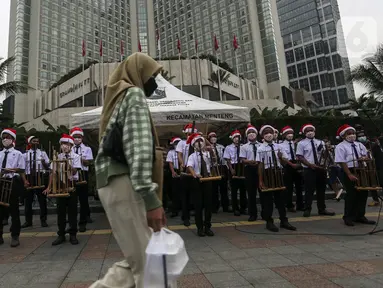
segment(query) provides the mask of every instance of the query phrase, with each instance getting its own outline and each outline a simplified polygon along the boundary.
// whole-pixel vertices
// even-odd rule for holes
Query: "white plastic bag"
[[[189,259],[185,247],[184,242],[180,235],[165,228],[162,228],[160,232],[153,233],[146,249],[146,260],[144,280],[144,288],[161,288],[176,287],[175,284],[177,279],[182,273]],[[163,276],[167,275],[167,277]]]

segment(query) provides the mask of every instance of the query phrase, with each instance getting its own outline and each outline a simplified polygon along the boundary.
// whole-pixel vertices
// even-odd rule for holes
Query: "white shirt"
[[[93,157],[93,153],[91,148],[81,143],[77,150],[77,146],[73,146],[72,149],[72,151],[79,155],[81,159],[90,161],[94,159]],[[89,171],[89,166],[85,166],[83,164],[81,169],[84,171]],[[77,152],[78,150],[78,154]]]
[[[363,157],[367,157],[368,153],[366,147],[361,143],[356,141],[353,143],[348,142],[344,140],[344,141],[337,145],[335,149],[335,162],[338,163],[347,163],[347,166],[351,168],[358,167],[357,157],[358,158]],[[353,146],[354,144],[358,155],[356,157],[354,149]]]
[[[174,169],[179,169],[179,165],[177,153],[174,149],[170,150],[169,150],[168,154],[167,152],[166,162],[174,164],[173,165]]]
[[[9,150],[3,149],[0,153],[0,172],[2,169],[2,164],[5,157],[5,154],[8,153],[6,161],[6,164],[5,169],[20,169],[24,170],[25,168],[25,161],[22,153],[14,148],[13,146],[12,148],[8,149]],[[19,175],[18,173],[7,173],[9,174],[4,174],[4,177],[8,178],[12,178]]]
[[[71,166],[76,169],[82,169],[81,161],[81,157],[72,151],[68,154],[69,157],[67,158],[65,153],[60,153],[58,156],[58,160],[62,160],[69,159],[71,160],[70,163]],[[68,177],[70,181],[75,180],[73,181],[77,181],[79,177],[78,172],[72,176],[70,176]],[[51,169],[53,172],[53,165],[51,162]]]
[[[295,146],[294,141],[292,141],[284,140],[283,142],[278,144],[281,149],[281,150],[285,151],[285,152],[287,156],[287,160],[292,160],[292,157],[290,147],[290,142],[294,155],[294,160],[297,160],[297,158],[295,154]]]
[[[201,157],[199,152],[193,152],[189,157],[187,163],[187,167],[189,167],[193,168],[193,169],[197,175],[201,175]],[[202,152],[203,158],[206,164],[207,168],[207,171],[210,175],[211,168],[210,170],[211,165],[210,154],[207,152]]]
[[[45,165],[49,165],[49,160],[48,156],[45,151],[41,151],[40,149],[32,150],[33,149],[29,150],[25,153],[23,155],[25,162],[25,171],[26,175],[30,175],[32,169],[34,165],[33,161],[35,160],[36,162],[36,171],[39,171],[43,173],[46,172],[44,165],[42,163],[42,159],[47,164]],[[34,152],[36,152],[36,156],[34,156]],[[36,157],[36,159],[33,158]]]
[[[176,151],[177,152],[182,153],[182,155],[184,167],[186,167],[187,161],[188,161],[189,153],[189,148],[190,144],[186,144],[186,140],[182,140],[177,144]]]
[[[262,144],[257,141],[253,143],[249,142],[241,146],[240,151],[240,158],[242,158],[251,161],[255,161],[258,148]],[[253,145],[253,144],[255,145],[255,150]]]
[[[231,161],[231,164],[237,164],[238,162],[238,156],[237,158],[238,152],[238,147],[240,151],[241,150],[241,144],[239,147],[234,145],[235,144],[229,144],[225,149],[224,154],[224,158]],[[239,151],[239,156],[240,154],[240,152]]]
[[[296,153],[297,156],[302,156],[311,164],[315,164],[313,151],[311,141],[313,140],[315,148],[318,161],[319,163],[320,161],[320,157],[322,153],[323,149],[325,149],[325,143],[322,141],[314,138],[314,139],[309,139],[307,138],[300,141],[297,146]],[[307,166],[305,166],[302,162],[302,166],[307,168]]]
[[[269,145],[273,145],[275,157],[276,159],[276,163],[278,167],[282,167],[278,155],[279,150],[282,154],[282,158],[287,158],[286,152],[278,146],[280,145],[275,143],[269,144],[265,142],[266,143],[261,144],[257,150],[257,152],[256,161],[264,164],[264,168],[267,169],[271,167],[273,167],[273,162],[272,147]]]

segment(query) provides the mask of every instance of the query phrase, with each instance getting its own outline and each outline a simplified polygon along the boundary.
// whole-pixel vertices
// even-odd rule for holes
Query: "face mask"
[[[354,134],[350,134],[352,135],[347,135],[346,138],[345,138],[347,142],[351,142],[351,143],[355,141],[356,139],[356,135]]]
[[[367,140],[366,136],[361,136],[363,137],[358,137],[358,141],[362,142],[366,142]]]
[[[254,141],[256,139],[257,135],[256,133],[249,133],[247,137],[249,141]]]
[[[217,142],[217,138],[215,137],[211,137],[210,139],[210,143],[213,144],[215,144]]]
[[[195,150],[198,150],[199,152],[199,150],[204,148],[205,147],[205,143],[203,142],[196,142],[194,145]]]
[[[33,149],[37,149],[39,145],[38,143],[33,143],[32,146]]]
[[[309,131],[311,132],[307,132],[305,135],[307,138],[312,139],[315,137],[315,132],[313,131]]]
[[[143,90],[144,88],[144,92],[147,97],[150,97],[154,92],[157,88],[158,86],[156,82],[154,77],[153,76],[149,78],[149,79],[144,85]]]
[[[61,145],[61,149],[64,153],[68,153],[70,150],[70,146],[67,144],[63,144]]]
[[[80,145],[82,143],[82,139],[80,138],[75,138],[74,141],[75,146],[76,145]]]
[[[273,140],[274,136],[273,134],[269,133],[267,134],[265,134],[264,137],[265,141],[270,142]]]
[[[237,137],[233,139],[233,143],[238,144],[239,142],[239,138]]]
[[[293,134],[289,134],[287,135],[286,136],[286,140],[289,141],[293,140],[294,135]]]
[[[3,139],[2,142],[3,146],[7,148],[8,147],[12,145],[13,141],[10,139]]]

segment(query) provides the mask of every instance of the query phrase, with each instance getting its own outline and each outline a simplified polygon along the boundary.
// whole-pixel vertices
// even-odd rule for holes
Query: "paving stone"
[[[196,274],[192,275],[188,275],[182,276],[178,279],[178,288],[191,288],[189,287],[198,288],[211,288],[213,287],[208,280],[203,274]]]
[[[296,281],[292,281],[292,282],[296,287],[301,288],[338,288],[340,287],[336,284],[326,279],[315,279],[315,281],[311,280]]]
[[[217,253],[219,256],[225,260],[243,259],[246,258],[250,257],[247,253],[242,250],[235,248],[235,249],[227,251],[222,251]]]
[[[260,269],[256,270],[239,271],[239,274],[254,286],[255,283],[257,285],[262,284],[266,284],[275,283],[286,282],[286,280],[278,274],[273,271],[269,269]]]
[[[322,245],[318,244],[301,244],[296,246],[298,247],[298,248],[303,250],[307,252],[327,252],[328,250],[327,248]]]
[[[284,246],[272,247],[269,249],[277,253],[282,255],[287,254],[298,254],[305,253],[305,251],[294,246],[290,245],[288,245]]]
[[[206,278],[207,278],[214,288],[220,288],[239,287],[248,286],[250,283],[243,278],[238,272],[227,272],[223,273],[209,273],[205,274]]]
[[[272,268],[272,270],[287,280],[291,281],[312,280],[316,280],[321,278],[321,276],[312,271],[311,271],[307,269],[302,266],[294,266],[290,267],[280,267]]]
[[[330,262],[341,262],[346,261],[353,260],[353,256],[352,253],[346,252],[336,251],[332,251],[330,252],[318,252],[312,253],[316,256],[324,259]]]
[[[292,254],[284,254],[283,256],[300,265],[311,264],[327,263],[327,260],[324,259],[316,256],[310,253],[304,252],[306,253]]]
[[[233,268],[222,259],[212,259],[214,260],[210,260],[201,262],[196,261],[197,268],[198,267],[201,271],[203,273],[211,273],[218,272],[233,271]]]
[[[64,271],[52,271],[48,270],[44,272],[46,273],[35,274],[28,284],[34,285],[37,284],[57,284],[59,287],[62,282],[63,282],[67,275],[68,271],[62,270]]]
[[[253,284],[253,286],[251,287],[258,288],[297,288],[293,284],[285,280],[280,282],[275,282],[259,284]]]
[[[227,260],[226,261],[227,263],[236,270],[239,271],[249,270],[258,269],[264,268],[265,267],[261,264],[254,258],[243,258],[245,259]]]
[[[34,275],[30,273],[25,273],[21,272],[17,273],[10,272],[6,274],[0,279],[0,285],[3,285],[1,286],[6,287],[7,284],[8,286],[9,287],[16,287],[24,285],[27,285],[35,275]]]
[[[375,275],[370,275],[364,276],[367,278],[375,281],[380,283],[382,287],[383,285],[383,274],[373,274]]]
[[[82,282],[70,283],[64,283],[59,287],[62,288],[87,288],[94,282],[88,282],[80,281]]]
[[[79,270],[86,271],[93,271],[101,268],[102,264],[103,264],[103,260],[79,260],[75,262],[71,270],[81,271]]]
[[[348,288],[374,288],[381,287],[379,282],[360,276],[353,276],[355,277],[340,278],[336,278],[330,279],[331,281],[335,283],[341,287]]]
[[[304,267],[320,275],[325,278],[341,278],[353,276],[357,275],[353,272],[338,265],[332,263],[328,263],[326,264],[319,264],[305,265]]]
[[[269,254],[270,255],[276,255],[277,253],[268,248],[252,248],[248,249],[245,249],[241,250],[243,251],[247,254],[252,257],[257,257]]]
[[[194,261],[197,262],[199,262],[211,260],[222,260],[222,259],[217,253],[213,252],[197,252],[191,251],[193,252],[188,252],[189,257]]]
[[[185,275],[200,274],[201,272],[201,271],[196,264],[197,263],[195,263],[191,261],[189,261],[186,266],[185,269],[184,269],[182,274]]]
[[[354,272],[355,273],[359,275],[367,275],[376,274],[382,271],[372,264],[364,261],[352,261],[348,262],[336,263],[340,266]]]
[[[260,263],[264,267],[272,268],[273,267],[292,266],[297,265],[299,265],[287,258],[277,254],[278,255],[269,255],[267,254],[261,257],[257,258],[256,258]]]
[[[11,263],[7,264],[0,264],[0,276],[1,276],[9,272],[13,267],[17,265],[17,263]]]

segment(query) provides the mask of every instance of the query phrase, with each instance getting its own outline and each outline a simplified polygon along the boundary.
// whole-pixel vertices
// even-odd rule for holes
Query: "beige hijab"
[[[149,56],[143,53],[134,53],[121,63],[118,66],[113,72],[109,79],[106,90],[106,95],[100,121],[100,140],[105,132],[107,125],[116,105],[125,94],[127,89],[133,87],[138,87],[143,89],[144,85],[153,75],[157,75],[162,69],[162,66]]]

